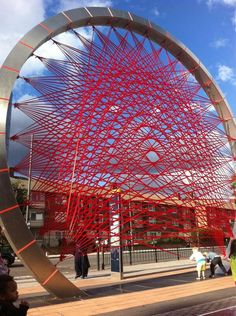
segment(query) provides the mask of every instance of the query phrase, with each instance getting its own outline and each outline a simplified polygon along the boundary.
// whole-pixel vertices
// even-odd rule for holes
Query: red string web
[[[164,49],[153,43],[146,37],[139,36],[130,31],[123,31],[112,27],[100,28],[92,27],[92,35],[90,39],[84,37],[76,31],[72,31],[77,39],[77,43],[74,47],[54,41],[65,57],[60,60],[38,57],[48,70],[47,75],[22,79],[39,93],[37,97],[14,104],[35,122],[12,138],[29,148],[33,137],[32,166],[32,178],[36,181],[32,191],[44,192],[46,197],[46,217],[42,233],[52,230],[61,230],[66,232],[65,238],[75,242],[80,239],[89,246],[98,240],[98,247],[107,241],[111,244],[119,239],[123,245],[143,244],[155,247],[161,247],[161,240],[168,238],[181,238],[191,243],[202,242],[207,239],[222,245],[224,237],[231,234],[230,222],[235,216],[234,211],[225,209],[225,203],[231,194],[230,181],[232,174],[232,158],[226,135],[211,102],[189,71]],[[28,175],[30,156],[29,154],[15,167],[20,173]],[[88,238],[83,238],[85,230]]]

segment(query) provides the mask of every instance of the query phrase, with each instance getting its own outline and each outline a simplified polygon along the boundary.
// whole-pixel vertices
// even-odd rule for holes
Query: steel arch
[[[87,7],[70,10],[59,14],[40,23],[27,33],[16,45],[12,50],[6,59],[0,70],[0,184],[0,222],[10,243],[17,254],[24,263],[32,272],[37,280],[48,291],[59,297],[70,297],[80,295],[80,290],[65,278],[50,262],[39,248],[31,233],[28,229],[16,201],[11,187],[6,152],[6,146],[10,116],[10,99],[14,83],[22,66],[38,47],[55,36],[71,28],[76,28],[91,25],[110,25],[131,30],[142,35],[146,35],[153,41],[157,43],[168,51],[184,65],[193,75],[200,84],[210,99],[223,123],[224,128],[228,136],[233,156],[235,155],[236,125],[232,113],[228,104],[219,88],[211,76],[195,55],[184,45],[171,36],[168,32],[148,20],[144,19],[129,12],[126,12],[111,8],[99,7]]]

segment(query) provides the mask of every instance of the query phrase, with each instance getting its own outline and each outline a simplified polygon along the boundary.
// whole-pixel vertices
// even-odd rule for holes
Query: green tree
[[[15,194],[16,199],[19,206],[23,215],[25,215],[26,208],[27,194],[27,190],[22,184],[20,180],[16,180],[18,181],[12,182],[12,188]]]

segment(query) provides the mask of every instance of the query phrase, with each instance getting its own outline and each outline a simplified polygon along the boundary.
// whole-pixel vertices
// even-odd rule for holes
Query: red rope
[[[74,31],[78,44],[74,47],[54,41],[66,58],[61,60],[39,57],[49,74],[41,77],[23,78],[25,82],[38,91],[39,96],[22,102],[17,103],[17,107],[34,121],[31,125],[12,138],[30,149],[30,136],[34,134],[32,173],[35,184],[33,191],[45,193],[46,199],[46,220],[42,232],[53,230],[64,230],[68,241],[75,243],[79,241],[91,251],[97,248],[105,247],[105,242],[110,241],[114,244],[121,239],[124,245],[152,244],[167,238],[179,238],[189,241],[203,243],[207,239],[222,245],[224,236],[230,235],[231,230],[229,222],[235,218],[235,212],[224,209],[225,202],[231,193],[230,184],[232,173],[232,155],[229,148],[227,136],[223,131],[221,120],[213,109],[212,103],[189,71],[164,49],[153,43],[147,38],[111,27],[107,27],[105,32],[93,26],[91,40]],[[27,156],[15,167],[19,172],[28,175],[29,156]],[[224,234],[219,232],[219,227],[224,227]],[[121,190],[114,193],[114,185]],[[87,231],[87,238],[82,238]]]

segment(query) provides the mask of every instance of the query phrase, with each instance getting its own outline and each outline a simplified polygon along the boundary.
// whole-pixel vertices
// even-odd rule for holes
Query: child
[[[5,274],[9,274],[9,270],[10,271],[4,259],[2,257],[0,252],[0,275]]]
[[[204,279],[205,279],[206,262],[206,258],[204,256],[198,249],[198,248],[193,247],[195,248],[192,249],[193,253],[190,257],[189,259],[191,260],[195,260],[197,265],[196,270],[197,268],[197,276],[196,280],[201,280],[201,276],[203,280]]]
[[[230,251],[229,255],[230,261],[230,265],[232,273],[233,279],[235,283],[236,286],[236,239],[233,239],[231,242],[230,247]]]
[[[8,274],[2,274],[4,275],[0,275],[0,316],[23,316],[27,315],[27,311],[29,307],[28,303],[25,301],[21,301],[19,307],[15,307],[13,304],[16,300],[17,302],[18,296],[17,285],[12,276],[6,275]]]

